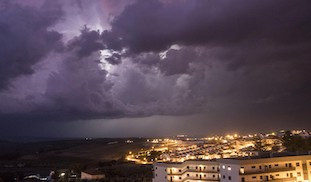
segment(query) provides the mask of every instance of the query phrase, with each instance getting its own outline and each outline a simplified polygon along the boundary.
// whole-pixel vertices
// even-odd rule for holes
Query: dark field
[[[131,179],[140,181],[149,180],[152,175],[151,166],[145,165],[138,165],[124,160],[125,155],[130,151],[134,152],[149,147],[143,138],[125,138],[105,139],[77,139],[49,141],[30,142],[0,141],[0,181],[10,181],[15,178],[19,178],[20,179],[27,174],[38,173],[48,173],[49,171],[68,170],[78,175],[79,175],[82,170],[98,168],[104,171],[107,177],[106,181],[126,181]],[[126,140],[132,140],[134,143],[126,143]]]

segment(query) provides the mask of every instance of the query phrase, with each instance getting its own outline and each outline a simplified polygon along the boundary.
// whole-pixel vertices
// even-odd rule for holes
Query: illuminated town
[[[212,136],[204,138],[187,137],[186,135],[180,135],[170,138],[163,138],[147,139],[147,143],[152,144],[149,149],[142,150],[136,153],[130,151],[126,157],[127,161],[134,161],[140,164],[151,164],[154,162],[183,162],[187,160],[202,159],[210,160],[211,159],[228,158],[241,157],[256,156],[263,152],[282,152],[286,149],[282,143],[282,137],[286,131],[282,130],[281,131],[262,134],[251,134],[247,135],[231,134],[223,136]],[[291,133],[297,135],[304,137],[311,136],[310,132],[303,130],[292,130]]]

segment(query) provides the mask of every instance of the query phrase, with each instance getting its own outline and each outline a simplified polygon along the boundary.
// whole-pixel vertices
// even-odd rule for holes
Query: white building
[[[199,160],[191,160],[180,163],[154,163],[154,182],[176,181],[190,182],[196,181],[207,182],[217,181],[224,182],[258,182],[262,181],[283,182],[311,182],[311,155],[302,155],[300,156],[272,157],[270,158],[256,158],[258,159],[250,158],[224,159],[218,159],[217,161]]]
[[[89,170],[81,172],[81,180],[100,180],[105,178],[105,174],[102,172],[98,170]]]
[[[156,182],[173,181],[179,182],[184,181],[192,182],[200,180],[203,181],[207,182],[212,181],[219,181],[219,166],[217,162],[216,161],[200,160],[189,160],[182,163],[155,163],[154,166],[154,181]]]
[[[269,158],[249,159],[222,159],[218,160],[220,168],[221,181],[227,182],[228,181],[239,181],[244,182],[266,181],[306,182],[311,182],[311,155],[305,155],[303,156],[298,156],[276,157]]]

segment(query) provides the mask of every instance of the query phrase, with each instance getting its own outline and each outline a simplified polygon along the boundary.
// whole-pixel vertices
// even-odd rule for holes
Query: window
[[[215,175],[213,175],[213,178],[215,178]]]
[[[245,178],[243,176],[241,179],[241,182],[245,182]]]
[[[225,175],[223,175],[223,179],[225,179]]]
[[[288,164],[286,162],[285,166],[288,167]]]
[[[179,177],[180,180],[183,178]]]
[[[231,176],[228,176],[228,179],[231,180]]]
[[[157,170],[157,167],[154,168]]]
[[[263,176],[260,176],[260,179],[263,179]]]
[[[301,176],[301,172],[297,172],[297,176],[301,177],[299,176]]]
[[[215,168],[216,167],[212,167],[213,171]],[[311,166],[311,161],[310,164]]]
[[[231,169],[231,167],[229,165],[227,169],[230,171]]]
[[[183,170],[179,169],[179,173],[180,172]]]
[[[251,168],[256,168],[256,166],[251,166]]]
[[[259,166],[259,169],[262,169],[262,166]]]
[[[310,167],[311,166],[311,162],[309,162]]]
[[[279,174],[276,174],[276,176],[279,176]]]
[[[191,176],[189,175],[191,174],[187,174],[187,177]]]
[[[197,165],[196,168],[197,169],[198,169]]]
[[[270,168],[273,166],[269,165],[269,169]]]
[[[222,168],[225,169],[225,165],[223,165]]]
[[[299,161],[298,163],[297,161],[296,166],[299,167],[300,165]]]
[[[280,165],[276,164],[275,163],[275,167],[278,167]]]
[[[187,170],[188,169],[191,167],[187,166]]]
[[[244,167],[241,167],[240,169],[240,173],[243,174],[244,174],[245,170],[244,172]]]
[[[256,179],[257,177],[256,176],[252,176],[252,179]]]
[[[157,174],[154,175],[157,176]]]

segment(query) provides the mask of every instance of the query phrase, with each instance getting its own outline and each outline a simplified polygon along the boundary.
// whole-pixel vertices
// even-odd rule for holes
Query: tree
[[[304,138],[298,135],[293,135],[290,131],[286,131],[282,139],[283,139],[283,144],[286,148],[287,151],[292,152],[307,152],[311,150],[311,138]]]

